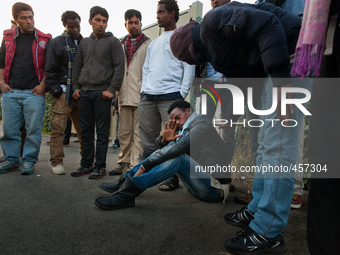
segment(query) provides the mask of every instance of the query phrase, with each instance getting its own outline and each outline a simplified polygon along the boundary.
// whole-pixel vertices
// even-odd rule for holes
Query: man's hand
[[[1,86],[0,84],[0,88],[2,92],[3,93],[4,93],[8,91],[13,92],[13,91],[9,85],[7,84],[2,84]]]
[[[170,120],[169,123],[169,127],[167,121],[165,124],[165,128],[163,134],[163,140],[168,143],[174,141],[182,135],[178,134],[176,136],[176,131],[178,127],[178,124],[176,120]]]
[[[136,177],[145,173],[146,172],[142,164],[136,173],[135,173],[134,177]]]
[[[72,97],[76,100],[78,100],[80,97],[80,93],[79,95],[80,90],[79,89],[75,91],[74,92],[72,95]]]
[[[35,93],[37,95],[43,96],[45,93],[45,85],[41,83],[41,84],[38,85],[33,88],[31,92],[32,94]]]
[[[281,115],[282,110],[281,107],[281,88],[290,87],[292,86],[291,83],[289,83],[277,88],[278,90],[278,96],[276,112],[277,116],[280,120],[281,121],[285,119],[289,119],[290,115],[294,114],[295,112],[294,105],[290,104],[288,105],[287,103],[286,108],[286,115]],[[293,97],[293,93],[286,93],[286,98],[288,99],[292,99]]]
[[[103,91],[102,96],[103,99],[106,100],[111,100],[113,98],[113,94],[110,92],[106,90],[107,91]]]

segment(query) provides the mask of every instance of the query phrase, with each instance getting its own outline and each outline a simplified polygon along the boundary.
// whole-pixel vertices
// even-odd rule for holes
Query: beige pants
[[[78,106],[73,100],[71,105],[65,105],[66,98],[66,94],[64,92],[59,99],[53,96],[53,107],[51,123],[52,127],[51,137],[50,144],[50,160],[52,166],[63,165],[63,159],[65,156],[63,148],[63,141],[68,117],[70,117],[74,126],[76,130],[79,142],[80,150],[81,152],[81,131],[79,123],[79,119]]]
[[[118,135],[121,151],[119,157],[118,164],[122,163],[126,163],[131,166],[136,166],[139,162],[139,155],[141,152],[141,143],[139,133],[138,111],[138,107],[126,106],[120,106],[119,109],[119,120]]]

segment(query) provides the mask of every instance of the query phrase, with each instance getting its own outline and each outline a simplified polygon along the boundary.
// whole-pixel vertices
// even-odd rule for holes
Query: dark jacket
[[[188,155],[202,166],[216,166],[217,163],[220,166],[226,166],[226,160],[227,151],[223,141],[211,122],[210,122],[200,114],[192,114],[190,122],[190,126],[188,129],[184,130],[182,136],[177,140],[172,143],[168,144],[162,148],[157,150],[143,163],[143,167],[148,171],[155,166],[169,160],[180,156],[184,154]],[[222,183],[230,183],[230,175],[226,173],[226,177],[222,179],[220,178],[216,178]],[[156,141],[161,142],[161,136]]]
[[[115,95],[115,91],[120,89],[124,75],[124,55],[120,41],[109,32],[107,32],[97,39],[96,39],[92,32],[91,36],[82,40],[79,46],[74,65],[72,77],[72,81],[73,89],[92,90],[100,90],[104,91],[107,90]]]
[[[47,87],[50,92],[53,96],[58,98],[62,95],[63,91],[60,85],[67,85],[68,63],[68,54],[64,45],[62,41],[62,36],[58,36],[51,40],[47,46],[46,53],[46,60],[45,73],[46,77],[45,78]],[[80,36],[78,40],[81,41],[82,37]]]
[[[243,4],[237,2],[233,2],[213,9],[207,13],[199,27],[193,30],[193,37],[195,44],[195,51],[200,53],[201,61],[210,61],[215,69],[228,77],[248,77],[261,76],[256,74],[270,73],[273,78],[282,77],[288,77],[289,55],[294,52],[301,25],[301,18],[293,14],[288,13],[283,9],[267,3],[262,3],[257,5]]]

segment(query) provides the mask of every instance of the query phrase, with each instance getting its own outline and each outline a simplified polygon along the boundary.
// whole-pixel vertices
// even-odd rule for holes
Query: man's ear
[[[191,108],[187,108],[186,111],[187,114],[191,115],[192,113],[192,112]]]
[[[89,23],[92,27],[92,21],[93,20],[89,19]]]
[[[173,19],[175,19],[175,11],[173,9],[173,12],[172,10],[170,14],[172,15]]]

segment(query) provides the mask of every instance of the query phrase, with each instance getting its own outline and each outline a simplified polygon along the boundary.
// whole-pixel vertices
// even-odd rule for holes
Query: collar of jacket
[[[101,38],[113,36],[114,35],[110,32],[106,32],[98,38],[95,37],[93,33],[93,31],[90,36],[90,38],[95,39],[101,39]]]

